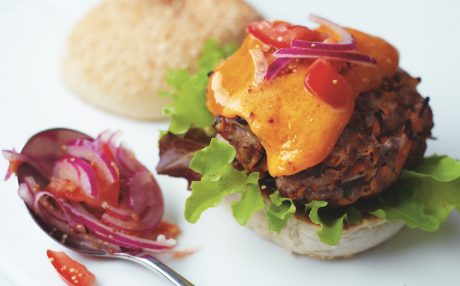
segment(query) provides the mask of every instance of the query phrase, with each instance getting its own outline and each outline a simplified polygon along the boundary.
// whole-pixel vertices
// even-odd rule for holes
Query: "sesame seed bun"
[[[244,38],[246,25],[260,16],[242,0],[106,0],[89,12],[77,25],[70,35],[62,63],[63,79],[68,88],[86,101],[108,111],[136,119],[152,120],[162,118],[161,109],[170,99],[158,97],[158,92],[167,88],[163,79],[169,69],[185,68],[193,70],[196,59],[203,44],[207,39],[212,38],[224,43],[231,42],[239,42]]]

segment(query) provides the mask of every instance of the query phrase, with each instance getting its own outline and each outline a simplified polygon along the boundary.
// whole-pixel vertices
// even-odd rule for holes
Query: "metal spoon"
[[[68,235],[51,226],[45,222],[38,216],[26,205],[31,216],[44,232],[57,242],[66,247],[76,252],[91,256],[110,258],[117,258],[135,262],[160,273],[174,285],[179,286],[193,286],[193,284],[176,272],[151,255],[140,253],[132,253],[125,251],[116,253],[112,253],[102,250],[98,250],[91,248],[81,241],[73,239],[68,239]],[[90,138],[89,136],[74,130],[60,128],[58,129],[52,129],[43,131],[35,135],[27,142],[22,151],[27,153],[30,157],[38,156],[43,157],[41,166],[45,171],[50,168],[48,166],[59,153],[56,148],[60,149],[63,144],[73,139],[82,138]],[[34,168],[27,164],[22,164],[18,171],[18,183],[24,182],[24,178],[28,176],[33,176],[40,185],[45,186],[46,182],[41,174]]]

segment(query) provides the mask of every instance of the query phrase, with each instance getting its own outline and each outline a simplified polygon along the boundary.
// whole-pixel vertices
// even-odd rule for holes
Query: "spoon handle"
[[[171,282],[176,286],[195,286],[192,283],[175,271],[160,261],[156,258],[150,255],[135,256],[131,255],[120,255],[119,257],[135,262],[158,272]]]

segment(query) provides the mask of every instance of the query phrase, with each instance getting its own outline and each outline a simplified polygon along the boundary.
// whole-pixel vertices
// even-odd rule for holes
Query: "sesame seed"
[[[335,85],[339,84],[338,83],[338,81],[339,80],[336,79],[332,80],[332,83]]]
[[[67,269],[67,265],[63,265],[61,268],[61,271],[63,271]]]
[[[75,269],[74,268],[70,268],[69,271],[71,273],[75,272]]]
[[[52,257],[48,259],[50,260],[49,261],[52,263],[53,263],[55,259]]]
[[[80,282],[77,280],[72,281],[76,284],[78,284]]]
[[[71,278],[71,280],[76,280],[77,279],[76,275],[73,275]]]
[[[277,41],[281,42],[282,40],[283,42],[283,37],[282,36],[278,36],[277,39]]]
[[[314,44],[311,44],[312,49],[313,48],[316,47],[316,44],[312,43]]]

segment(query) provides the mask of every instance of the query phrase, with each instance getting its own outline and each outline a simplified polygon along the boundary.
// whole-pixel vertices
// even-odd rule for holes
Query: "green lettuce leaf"
[[[259,173],[251,173],[247,179],[247,190],[243,193],[240,201],[233,202],[232,207],[232,212],[235,218],[240,225],[246,225],[254,214],[256,212],[264,208],[264,202],[260,190],[258,183]]]
[[[321,217],[320,218],[319,209],[327,206],[329,204],[325,201],[313,201],[305,205],[308,211],[309,209],[309,217],[312,223],[319,225],[320,229],[316,232],[318,236],[323,243],[330,245],[337,245],[340,240],[343,229],[345,219],[347,218],[347,213],[344,214],[339,217],[326,219]]]
[[[217,181],[222,178],[222,172],[224,167],[231,164],[235,158],[236,152],[235,148],[231,145],[213,138],[208,146],[196,152],[189,165],[191,169],[203,175],[206,180]]]
[[[236,50],[236,45],[220,45],[215,41],[210,40],[205,43],[199,60],[198,67],[195,73],[191,73],[184,69],[169,71],[166,77],[166,81],[171,88],[171,91],[164,91],[159,94],[163,96],[171,97],[174,101],[163,109],[164,114],[170,116],[171,120],[168,131],[176,135],[185,134],[191,127],[206,129],[212,127],[214,118],[206,107],[206,100],[205,93],[208,80],[208,74],[220,60],[226,58]]]
[[[436,181],[441,182],[450,182],[459,179],[460,175],[460,162],[452,158],[445,156],[434,155],[424,159],[423,163],[417,167],[413,170],[405,170],[402,175],[402,179],[409,178],[430,178]]]
[[[389,190],[383,193],[379,197],[382,207],[370,213],[378,217],[390,220],[402,221],[411,228],[419,228],[426,231],[437,231],[441,225],[452,211],[460,208],[460,162],[446,156],[439,156],[435,155],[424,160],[420,166],[413,170],[405,171],[400,180]]]
[[[262,195],[259,190],[258,180],[259,178],[259,173],[252,173],[248,175],[245,171],[239,171],[234,168],[232,164],[235,157],[235,148],[231,145],[213,138],[208,146],[197,152],[190,163],[190,168],[202,175],[201,180],[192,182],[191,187],[192,192],[186,202],[185,211],[185,216],[188,221],[192,223],[197,222],[203,212],[208,209],[219,205],[224,197],[236,193],[240,193],[240,199],[232,204],[232,211],[234,216],[239,223],[243,225],[247,224],[254,213],[264,207]]]
[[[284,227],[288,221],[296,211],[296,207],[291,199],[287,198],[281,196],[277,190],[276,192],[270,195],[269,198],[271,202],[270,207],[268,208],[266,216],[267,216],[268,226],[270,230],[279,233]]]

